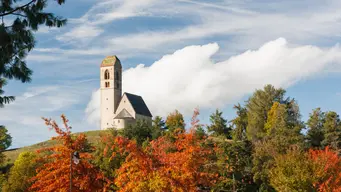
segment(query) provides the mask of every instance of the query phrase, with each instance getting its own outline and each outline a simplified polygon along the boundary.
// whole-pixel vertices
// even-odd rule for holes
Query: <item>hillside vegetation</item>
[[[47,147],[51,147],[57,144],[58,142],[55,140],[48,140],[39,143],[12,150],[9,150],[5,152],[4,153],[7,159],[7,164],[13,164],[16,159],[17,159],[20,153],[27,152],[34,152],[40,149]],[[72,134],[77,136],[82,133],[85,134],[88,140],[91,144],[97,145],[97,144],[100,140],[101,135],[108,133],[108,131],[104,130],[97,130],[93,131],[89,131],[77,133]]]

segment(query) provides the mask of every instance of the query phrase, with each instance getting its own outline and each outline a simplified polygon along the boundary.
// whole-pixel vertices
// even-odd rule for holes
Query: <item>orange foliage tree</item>
[[[341,192],[341,157],[339,156],[338,156],[337,152],[330,150],[328,146],[323,150],[311,150],[309,151],[310,157],[312,160],[314,164],[314,176],[315,176],[317,180],[314,184],[315,187],[321,192]]]
[[[217,178],[217,175],[210,173],[208,168],[211,163],[209,157],[213,152],[204,146],[204,140],[196,137],[195,132],[198,122],[195,117],[193,118],[192,127],[188,133],[181,131],[174,135],[175,141],[168,137],[164,136],[152,141],[144,148],[140,147],[134,142],[121,137],[116,137],[116,145],[114,147],[120,146],[121,152],[128,154],[125,161],[117,171],[117,177],[114,183],[119,187],[119,191],[123,192],[128,191],[141,191],[145,192],[152,191],[199,191],[205,188],[212,186]],[[114,152],[113,159],[117,155]],[[200,113],[195,112],[195,116]]]
[[[57,145],[53,147],[45,148],[37,151],[41,156],[36,160],[44,163],[43,165],[36,170],[37,174],[32,179],[33,183],[29,191],[46,192],[65,191],[69,191],[70,183],[70,163],[71,153],[78,151],[81,159],[79,164],[73,164],[72,169],[72,191],[77,192],[84,192],[105,191],[108,183],[101,172],[100,172],[89,162],[92,158],[92,156],[89,152],[91,149],[84,134],[80,134],[76,137],[71,135],[71,128],[68,124],[68,121],[64,115],[61,116],[65,129],[60,128],[56,122],[49,119],[44,118],[45,124],[55,131],[59,135],[51,139],[56,140],[62,145]]]

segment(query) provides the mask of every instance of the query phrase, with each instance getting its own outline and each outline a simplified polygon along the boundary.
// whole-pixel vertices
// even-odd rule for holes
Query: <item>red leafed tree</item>
[[[59,135],[51,139],[56,140],[60,145],[39,150],[40,156],[37,160],[43,162],[43,165],[37,169],[37,175],[32,178],[33,184],[30,188],[30,191],[45,192],[65,191],[69,191],[70,185],[70,163],[71,153],[78,151],[81,159],[79,164],[72,164],[72,192],[84,192],[105,191],[106,187],[108,183],[101,172],[100,172],[88,161],[92,159],[92,155],[88,152],[91,148],[84,134],[80,134],[76,137],[71,135],[71,128],[68,124],[68,121],[64,115],[61,116],[65,129],[60,128],[56,122],[50,119],[42,118],[45,120],[45,124],[55,131]]]
[[[121,192],[130,191],[142,191],[146,192],[151,191],[199,191],[203,189],[212,186],[217,178],[215,174],[210,174],[206,165],[210,164],[209,155],[213,152],[203,146],[203,140],[195,136],[195,129],[198,122],[195,117],[192,119],[196,121],[191,125],[193,126],[189,133],[179,132],[174,136],[176,140],[173,140],[166,136],[160,137],[156,140],[150,142],[148,146],[144,148],[137,146],[135,142],[119,137],[116,138],[116,143],[121,146],[122,152],[127,152],[128,154],[126,160],[118,170],[115,182]],[[195,116],[200,113],[195,112]],[[115,153],[113,157],[115,159]]]
[[[317,181],[313,185],[321,192],[341,192],[341,157],[338,156],[337,152],[331,150],[327,147],[323,150],[309,150],[310,156],[314,164],[314,177],[315,175]]]

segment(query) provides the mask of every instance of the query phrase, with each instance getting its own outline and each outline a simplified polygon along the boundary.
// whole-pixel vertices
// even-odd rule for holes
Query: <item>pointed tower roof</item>
[[[108,56],[102,61],[101,66],[102,67],[106,67],[110,66],[119,65],[120,68],[121,66],[120,60],[116,57],[118,56],[114,55],[112,56]]]

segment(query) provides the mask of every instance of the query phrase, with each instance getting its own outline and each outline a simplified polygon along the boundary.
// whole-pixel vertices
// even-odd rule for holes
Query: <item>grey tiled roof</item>
[[[124,93],[123,95],[125,94],[130,102],[136,113],[145,116],[152,117],[152,115],[144,101],[141,96],[136,95],[128,93]]]
[[[124,109],[113,119],[124,119],[133,118],[129,112],[125,109]]]

